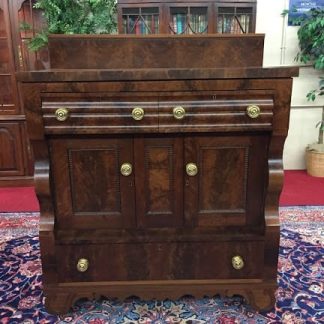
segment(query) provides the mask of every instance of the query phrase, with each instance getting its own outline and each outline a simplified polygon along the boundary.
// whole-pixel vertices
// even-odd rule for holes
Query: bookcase
[[[193,1],[192,0],[186,1],[154,0],[118,0],[118,28],[119,34],[135,34],[139,35],[156,34],[194,34],[221,33],[242,34],[255,32],[256,4],[256,0],[245,1],[239,0],[231,0],[213,1],[209,0]]]
[[[25,186],[33,184],[33,162],[29,145],[26,124],[26,120],[24,110],[21,104],[19,88],[17,87],[16,72],[23,71],[44,69],[49,66],[48,53],[46,49],[36,52],[32,52],[28,50],[28,42],[45,23],[41,11],[33,7],[35,0],[0,0],[0,187],[15,186]]]

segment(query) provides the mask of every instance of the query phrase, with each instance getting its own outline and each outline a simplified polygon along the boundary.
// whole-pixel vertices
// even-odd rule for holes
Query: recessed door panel
[[[226,136],[210,137],[198,136],[185,139],[185,164],[191,163],[197,166],[197,175],[185,174],[185,215],[187,223],[193,226],[236,226],[257,225],[261,224],[263,218],[264,184],[266,180],[268,139],[266,135]]]
[[[97,139],[77,140],[51,140],[51,150],[53,163],[52,168],[56,185],[56,204],[58,219],[60,226],[78,228],[107,228],[132,227],[135,223],[133,210],[134,206],[134,193],[133,174],[122,175],[121,168],[125,163],[133,164],[132,139]]]
[[[183,184],[182,157],[183,151],[182,138],[135,138],[135,171],[137,218],[140,227],[168,227],[181,226],[183,222]]]
[[[19,176],[24,174],[24,163],[23,146],[21,141],[22,135],[22,124],[15,122],[8,122],[6,123],[0,123],[0,176]]]

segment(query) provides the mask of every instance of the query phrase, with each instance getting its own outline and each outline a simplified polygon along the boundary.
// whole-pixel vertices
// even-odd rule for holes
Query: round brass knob
[[[123,176],[127,176],[131,175],[132,171],[132,164],[128,163],[123,163],[120,168],[120,171]]]
[[[86,272],[88,269],[89,265],[89,261],[86,258],[82,258],[78,260],[77,265],[77,270],[80,272]]]
[[[254,105],[251,105],[247,107],[246,111],[247,115],[251,118],[255,118],[259,117],[259,116],[261,112],[260,108],[258,106]]]
[[[197,166],[195,163],[188,163],[186,166],[186,172],[188,176],[193,176],[197,175],[198,171],[198,167]]]
[[[138,107],[137,107],[133,109],[132,112],[132,116],[134,120],[142,120],[144,117],[144,110],[142,108]]]
[[[65,121],[69,116],[69,112],[67,108],[58,108],[55,112],[55,116],[58,121]]]
[[[176,106],[178,107],[173,108],[173,115],[175,119],[179,119],[179,120],[184,118],[185,114],[186,113],[184,108],[180,106]]]
[[[232,257],[232,265],[234,269],[239,270],[243,268],[244,266],[244,261],[242,257],[238,255]]]

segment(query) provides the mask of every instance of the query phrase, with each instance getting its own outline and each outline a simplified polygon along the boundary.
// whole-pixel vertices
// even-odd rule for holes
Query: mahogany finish
[[[142,69],[126,69],[118,75],[117,70],[58,69],[18,74],[35,160],[35,184],[41,207],[40,236],[44,291],[48,312],[65,313],[78,298],[98,298],[102,296],[124,298],[135,295],[145,298],[176,298],[189,294],[199,297],[206,295],[243,295],[252,306],[261,309],[272,308],[275,298],[279,236],[278,202],[283,180],[282,159],[283,145],[288,129],[292,76],[298,75],[297,68],[264,69],[260,67],[221,68],[216,69],[212,66],[193,69],[151,69],[149,60]],[[175,38],[158,37],[146,51],[157,51],[156,46],[171,45]],[[59,108],[68,109],[67,120],[58,121],[54,115]],[[254,105],[260,107],[260,116],[248,117],[246,109]],[[145,114],[141,120],[133,120],[132,113],[134,108],[142,108]],[[175,119],[173,109],[181,106],[184,110],[183,119]],[[124,49],[134,40],[127,37],[119,39]],[[189,45],[185,50],[193,57],[196,46],[190,47],[189,39],[185,38]],[[233,256],[243,258],[244,265],[240,262],[233,263]],[[107,38],[100,44],[114,42],[116,38]],[[124,55],[125,65],[129,67],[128,56]],[[98,36],[94,42],[100,43],[103,38]]]
[[[189,35],[171,38],[167,35],[150,35],[143,37],[128,35],[115,35],[108,38],[104,35],[94,38],[89,35],[74,35],[67,38],[62,35],[51,35],[49,45],[51,69],[79,69],[141,69],[147,67],[151,69],[158,68],[176,68],[180,69],[205,68],[246,67],[262,67],[264,34],[248,34],[243,38],[238,35]],[[186,50],[190,46],[190,51]],[[79,50],[82,45],[82,51]]]
[[[28,140],[24,111],[21,106],[15,71],[23,71],[48,67],[48,55],[46,49],[36,53],[28,50],[27,45],[28,41],[34,34],[35,29],[39,29],[43,22],[41,12],[33,7],[34,0],[0,0],[0,148],[0,186],[20,186],[33,185],[33,180],[32,175],[33,171],[30,146]],[[31,26],[29,30],[21,30],[21,23],[27,23]]]

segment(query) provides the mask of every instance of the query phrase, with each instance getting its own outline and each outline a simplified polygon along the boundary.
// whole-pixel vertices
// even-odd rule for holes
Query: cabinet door
[[[11,34],[9,28],[9,17],[7,5],[7,1],[0,0],[0,115],[11,115],[19,113],[19,109],[17,101],[17,93],[16,82],[14,72],[14,65],[12,57],[11,38]]]
[[[24,174],[24,164],[23,147],[21,139],[22,137],[22,124],[15,122],[6,122],[4,123],[0,123],[0,176],[19,176]]]
[[[59,228],[72,229],[129,228],[135,225],[134,215],[134,186],[133,173],[126,175],[121,175],[121,167],[127,163],[133,165],[133,158],[132,139],[125,138],[121,139],[54,139],[50,141],[50,146],[52,177],[54,183],[56,214]]]
[[[49,68],[49,56],[47,47],[41,49],[35,52],[28,49],[28,42],[34,37],[36,33],[42,30],[46,27],[46,22],[42,10],[33,7],[35,6],[36,0],[15,0],[9,2],[10,19],[12,34],[12,41],[15,60],[16,70],[24,71],[37,70]]]
[[[185,163],[194,163],[197,167],[197,175],[185,175],[185,216],[187,223],[193,226],[211,227],[244,226],[262,226],[264,198],[268,172],[267,163],[268,135],[245,135],[243,136],[191,137],[185,139]]]
[[[173,227],[182,226],[183,222],[183,139],[178,137],[150,138],[142,137],[134,139],[135,166],[136,204],[137,223],[139,227]]]

